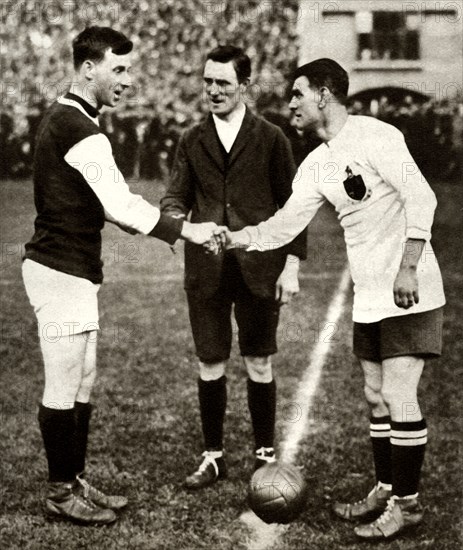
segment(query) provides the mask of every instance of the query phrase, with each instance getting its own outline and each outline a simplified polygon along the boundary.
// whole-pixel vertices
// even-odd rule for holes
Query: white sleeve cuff
[[[431,232],[427,230],[416,227],[408,227],[406,230],[406,237],[407,239],[411,239],[424,240],[428,242],[431,240]]]

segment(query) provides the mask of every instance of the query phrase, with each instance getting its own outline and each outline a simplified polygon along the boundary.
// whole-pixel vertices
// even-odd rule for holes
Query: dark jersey
[[[34,197],[37,214],[35,222],[35,232],[31,240],[26,245],[25,257],[56,270],[89,280],[94,283],[101,283],[103,279],[101,255],[101,233],[105,220],[104,208],[99,200],[80,172],[68,164],[64,158],[66,154],[75,144],[88,137],[101,132],[98,126],[77,108],[55,102],[45,115],[38,129],[34,162]]]

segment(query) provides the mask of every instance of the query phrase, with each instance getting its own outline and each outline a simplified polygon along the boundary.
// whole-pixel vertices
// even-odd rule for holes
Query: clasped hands
[[[225,226],[218,226],[215,222],[192,223],[185,221],[182,231],[182,237],[186,240],[195,244],[202,245],[205,249],[207,253],[216,255],[223,250],[237,246],[233,238],[233,233]]]

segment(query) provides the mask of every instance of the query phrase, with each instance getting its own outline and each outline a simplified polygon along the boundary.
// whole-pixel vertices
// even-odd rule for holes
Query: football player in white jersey
[[[435,196],[407,149],[402,133],[392,126],[370,117],[349,115],[345,106],[348,90],[348,75],[342,67],[331,59],[319,59],[296,69],[290,105],[298,130],[312,129],[323,142],[302,163],[293,184],[293,193],[283,208],[271,218],[258,225],[227,234],[228,247],[243,246],[250,250],[266,250],[266,243],[285,245],[307,226],[323,202],[328,201],[334,205],[344,232],[350,268],[354,284],[354,351],[363,369],[365,394],[370,410],[370,432],[376,475],[376,485],[365,498],[354,503],[336,503],[333,508],[337,516],[346,520],[367,520],[376,514],[377,520],[355,527],[355,534],[364,539],[387,539],[420,522],[423,514],[418,497],[418,486],[427,438],[426,423],[418,403],[417,390],[425,359],[441,355],[443,306],[445,302],[441,274],[430,243],[431,229],[436,202]]]

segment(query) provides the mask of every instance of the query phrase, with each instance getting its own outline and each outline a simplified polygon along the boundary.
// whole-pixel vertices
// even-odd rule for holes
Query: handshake
[[[209,254],[217,254],[223,250],[243,246],[243,244],[238,242],[237,236],[239,232],[232,232],[225,226],[218,226],[215,222],[191,223],[185,220],[181,234],[181,238],[192,243],[203,246]]]

